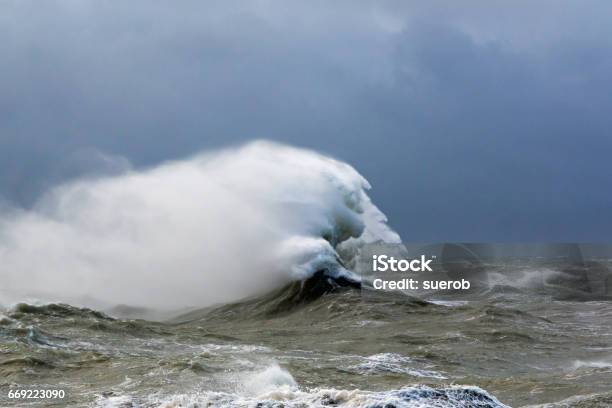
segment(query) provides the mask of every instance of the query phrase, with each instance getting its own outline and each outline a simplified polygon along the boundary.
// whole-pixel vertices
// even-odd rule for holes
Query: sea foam
[[[11,303],[27,297],[95,307],[123,304],[157,308],[175,308],[207,305],[234,300],[275,288],[292,280],[303,279],[322,269],[335,274],[345,273],[337,247],[354,246],[373,241],[399,242],[399,237],[386,224],[386,219],[366,194],[369,184],[356,170],[347,164],[311,151],[260,141],[237,148],[202,153],[188,159],[166,163],[156,167],[103,178],[77,180],[58,186],[47,192],[33,208],[5,210],[0,216],[0,260],[3,284],[0,290],[0,302]]]

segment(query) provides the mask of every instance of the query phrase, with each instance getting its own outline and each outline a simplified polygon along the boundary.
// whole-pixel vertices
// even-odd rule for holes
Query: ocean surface
[[[121,307],[99,311],[62,304],[16,304],[4,310],[0,320],[0,406],[133,407],[605,407],[612,406],[612,301],[585,288],[576,289],[576,281],[584,278],[584,270],[564,270],[559,262],[548,267],[548,278],[542,285],[497,283],[466,298],[465,294],[448,295],[441,299],[418,299],[401,293],[377,291],[355,281],[330,276],[324,271],[263,295],[238,302],[185,312],[161,321],[128,318],[129,314],[147,314],[146,310]],[[62,388],[68,396],[63,400],[17,401],[7,399],[7,389],[12,388]],[[515,271],[522,277],[531,272],[528,260],[487,265],[487,270]]]
[[[55,187],[30,209],[5,209],[0,214],[0,407],[275,407],[419,407],[450,408],[551,407],[612,407],[612,283],[609,250],[604,257],[577,245],[506,248],[456,244],[408,249],[367,194],[370,185],[352,166],[314,152],[266,142],[254,142],[238,148],[203,153],[187,159],[112,176],[77,180]],[[430,255],[435,248],[440,260],[431,276],[454,279],[469,278],[473,286],[467,291],[406,292],[373,290],[368,269],[372,254],[398,250],[415,256]],[[63,399],[11,399],[15,392],[40,389],[66,393]]]

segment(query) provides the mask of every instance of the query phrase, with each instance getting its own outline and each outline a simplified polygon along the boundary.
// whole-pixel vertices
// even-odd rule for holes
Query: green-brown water
[[[297,283],[256,299],[187,313],[162,322],[109,317],[122,311],[104,313],[60,304],[37,306],[19,304],[6,309],[0,319],[0,406],[90,406],[153,407],[250,406],[493,407],[501,406],[612,407],[612,303],[604,297],[575,296],[561,290],[558,278],[549,290],[517,285],[495,285],[467,299],[454,298],[418,300],[400,294],[337,286],[325,275],[316,275],[307,282]],[[9,400],[7,394],[10,388],[64,388],[68,397],[58,401]]]

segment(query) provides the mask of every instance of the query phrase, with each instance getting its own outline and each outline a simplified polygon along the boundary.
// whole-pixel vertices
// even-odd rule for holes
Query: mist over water
[[[30,210],[5,208],[0,216],[0,264],[2,268],[1,304],[30,299],[67,302],[96,307],[122,304],[159,308],[202,306],[233,300],[277,287],[291,280],[305,278],[321,267],[333,272],[343,271],[337,260],[336,246],[379,239],[398,243],[399,237],[386,226],[386,218],[371,202],[365,191],[369,188],[367,181],[349,165],[310,151],[260,141],[237,148],[202,153],[191,158],[140,171],[129,171],[116,176],[70,182],[53,188]]]
[[[113,176],[77,180],[50,190],[32,210],[4,209],[0,218],[0,305],[0,323],[0,389],[45,387],[67,389],[62,406],[116,407],[121,406],[308,407],[497,408],[545,405],[555,407],[611,406],[612,357],[610,257],[597,249],[572,245],[505,248],[480,244],[402,245],[366,193],[369,183],[351,166],[310,151],[258,141],[238,148],[209,152],[146,170],[128,170]],[[440,254],[434,272],[470,278],[475,284],[473,293],[403,293],[370,289],[370,252],[392,254],[393,247],[401,254]],[[0,393],[0,406],[15,405],[7,393]]]

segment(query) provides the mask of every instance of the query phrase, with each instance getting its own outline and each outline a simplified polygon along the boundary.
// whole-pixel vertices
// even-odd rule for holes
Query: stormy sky
[[[612,3],[608,1],[302,1],[109,1],[69,0],[57,1],[1,0],[0,5],[0,197],[6,204],[28,208],[50,186],[77,175],[112,171],[132,165],[137,168],[191,155],[198,151],[263,138],[315,149],[349,162],[373,184],[372,197],[405,241],[611,241],[612,233]]]

